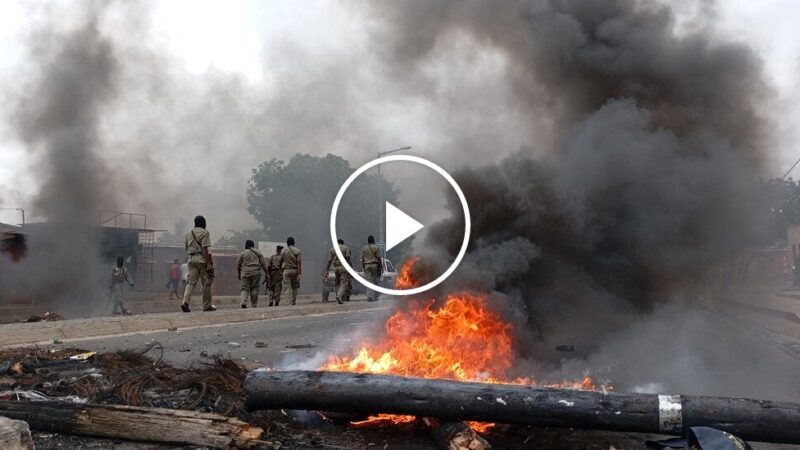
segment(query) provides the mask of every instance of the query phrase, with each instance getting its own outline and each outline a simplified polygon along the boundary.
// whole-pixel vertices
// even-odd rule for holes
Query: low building
[[[227,246],[211,246],[210,250],[215,264],[215,276],[213,290],[214,295],[237,295],[240,290],[240,283],[237,277],[236,260],[239,255],[239,251],[233,247]],[[187,254],[184,245],[168,244],[162,244],[156,243],[153,247],[153,263],[154,270],[153,274],[154,280],[152,292],[167,292],[167,284],[169,280],[169,273],[170,267],[176,259],[182,264],[187,261]]]

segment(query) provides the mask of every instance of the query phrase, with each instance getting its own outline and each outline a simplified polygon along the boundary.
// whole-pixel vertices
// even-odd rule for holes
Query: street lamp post
[[[384,215],[383,211],[384,205],[382,195],[382,187],[381,166],[379,163],[378,168],[378,184],[379,182],[378,191],[379,215],[378,221],[379,225],[379,229],[378,238],[379,242],[385,242],[384,231]],[[377,153],[378,158],[381,158],[382,156],[401,151],[406,151],[412,149],[411,145],[387,151]]]

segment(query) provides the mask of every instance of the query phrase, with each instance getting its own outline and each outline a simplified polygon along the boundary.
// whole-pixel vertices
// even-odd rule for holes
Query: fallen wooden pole
[[[247,449],[257,447],[262,430],[251,426],[241,420],[220,415],[192,411],[112,405],[84,404],[61,402],[50,402],[0,401],[0,416],[26,421],[32,429],[67,434],[139,441],[188,444],[223,449]]]
[[[516,385],[475,383],[340,372],[256,370],[248,374],[245,382],[246,404],[249,409],[297,409],[352,412],[365,414],[382,413],[414,415],[452,421],[467,420],[538,426],[683,435],[689,427],[708,426],[726,431],[746,440],[800,444],[800,404],[736,398],[620,393],[541,388]]]

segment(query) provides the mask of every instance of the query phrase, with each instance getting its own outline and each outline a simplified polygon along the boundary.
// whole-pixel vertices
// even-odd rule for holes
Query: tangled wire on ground
[[[18,349],[0,352],[0,377],[6,371],[14,376],[5,380],[16,390],[34,389],[48,396],[56,397],[75,396],[85,399],[89,403],[104,403],[197,410],[245,417],[243,383],[248,370],[238,362],[218,356],[194,363],[188,368],[176,368],[163,362],[163,346],[155,341],[141,350],[126,350],[95,355],[87,361],[72,361],[68,357],[85,352],[78,349],[66,349],[57,351]],[[155,359],[146,355],[156,350],[160,354]]]

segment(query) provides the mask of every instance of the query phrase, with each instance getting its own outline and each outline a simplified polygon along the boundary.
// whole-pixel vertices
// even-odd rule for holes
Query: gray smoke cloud
[[[76,255],[94,260],[99,251],[96,237],[75,235],[84,225],[97,223],[98,212],[102,209],[147,213],[149,228],[171,228],[176,219],[205,215],[215,240],[231,229],[256,228],[259,224],[247,213],[246,188],[252,169],[273,158],[288,159],[296,153],[339,153],[357,164],[385,146],[371,119],[376,111],[365,106],[375,84],[364,81],[372,75],[353,71],[356,56],[339,53],[321,56],[291,42],[276,43],[262,64],[269,67],[269,79],[255,80],[213,69],[198,75],[184,71],[181,60],[160,42],[152,17],[155,10],[151,2],[54,4],[48,13],[31,6],[32,30],[24,41],[29,54],[18,72],[31,80],[22,87],[4,86],[3,92],[17,107],[8,114],[15,127],[14,136],[35,163],[28,169],[40,191],[26,206],[30,219],[56,224],[53,229],[31,239],[48,239],[45,246],[31,242],[30,249],[42,249],[40,257],[33,254],[13,271],[31,274],[11,287],[18,292],[57,292],[70,286],[65,298],[97,297],[84,292],[108,276],[105,260],[116,255],[100,255],[101,263],[69,264]],[[285,215],[308,217],[307,205],[287,201]],[[327,248],[303,248],[311,256],[327,252]],[[46,268],[56,265],[65,268],[54,272]],[[269,238],[284,241],[285,234]]]
[[[100,123],[104,107],[115,99],[118,89],[116,82],[118,70],[114,45],[104,36],[99,27],[104,10],[94,3],[85,5],[84,17],[74,29],[63,31],[44,27],[34,30],[29,38],[30,78],[24,87],[13,119],[19,137],[36,160],[36,172],[41,188],[33,203],[34,210],[47,222],[27,229],[29,254],[18,263],[5,266],[14,273],[3,288],[14,296],[32,297],[37,304],[54,304],[61,311],[87,313],[100,309],[111,267],[104,264],[96,229],[98,213],[102,209],[113,209],[116,205],[115,179],[102,153]]]

